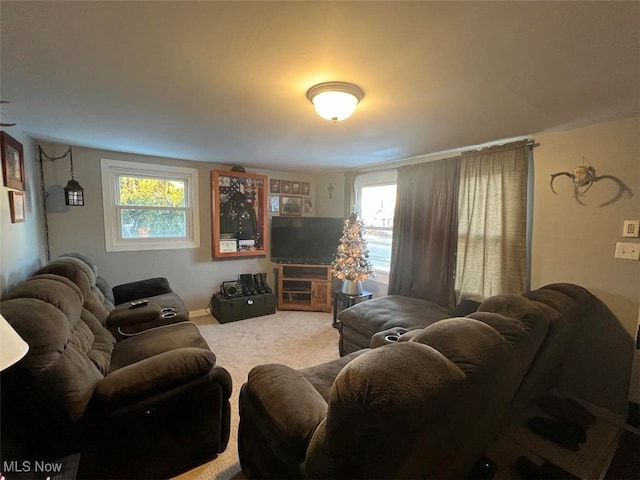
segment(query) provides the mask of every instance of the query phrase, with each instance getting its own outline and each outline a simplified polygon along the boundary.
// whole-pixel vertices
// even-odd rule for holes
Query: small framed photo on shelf
[[[268,211],[271,212],[275,212],[279,213],[280,209],[280,197],[277,195],[270,195],[268,199]]]
[[[23,148],[22,144],[3,131],[0,134],[1,154],[2,164],[3,180],[4,186],[22,191],[25,191],[25,178],[24,169]]]
[[[25,221],[25,205],[24,192],[10,191],[9,194],[9,198],[11,221],[13,223],[20,223]]]
[[[250,251],[255,250],[255,240],[249,239],[247,240],[238,240],[238,250],[241,251]]]
[[[280,215],[301,216],[302,212],[302,197],[298,196],[288,196],[282,195],[280,201]]]
[[[270,193],[274,194],[278,194],[281,193],[280,180],[278,179],[270,179]]]

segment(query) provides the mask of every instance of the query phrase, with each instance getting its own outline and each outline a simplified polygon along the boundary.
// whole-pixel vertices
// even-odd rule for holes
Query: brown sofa
[[[185,321],[182,301],[174,293],[160,290],[158,298],[152,287],[159,282],[154,279],[139,290],[151,299],[165,298],[181,314],[171,318],[152,318],[148,311],[141,323],[134,318],[144,309],[117,309],[97,287],[95,270],[76,257],[65,257],[52,262],[6,293],[0,304],[0,312],[30,347],[24,359],[1,373],[2,462],[31,462],[59,459],[80,452],[79,478],[167,478],[211,459],[226,448],[229,437],[231,378],[227,370],[216,364],[216,358],[193,323]],[[128,326],[135,328],[135,333],[115,338],[108,326],[114,315],[118,319],[128,318]],[[121,290],[132,292],[135,284]],[[162,304],[153,303],[159,313]]]
[[[437,321],[447,318],[459,316],[464,316],[477,310],[481,303],[471,300],[464,300],[452,311],[435,303],[421,299],[399,295],[388,295],[357,304],[339,312],[337,316],[340,335],[339,340],[339,351],[341,356],[372,346],[372,342],[378,346],[380,338],[373,339],[377,333],[392,331],[396,334],[419,328],[423,328]]]
[[[583,288],[568,284],[553,284],[524,295],[505,295],[493,297],[482,303],[478,311],[467,316],[441,319],[424,328],[418,328],[400,335],[397,341],[372,349],[362,349],[346,355],[335,361],[298,371],[282,365],[261,365],[252,370],[240,393],[239,455],[244,474],[255,478],[464,478],[503,427],[521,414],[525,408],[555,385],[576,328],[594,312],[600,301]]]

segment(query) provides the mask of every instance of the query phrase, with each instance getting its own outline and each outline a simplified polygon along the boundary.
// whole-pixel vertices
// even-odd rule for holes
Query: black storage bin
[[[255,295],[234,297],[228,298],[221,294],[215,293],[213,300],[213,315],[220,323],[224,323],[260,316],[272,314],[276,313],[276,295],[272,293],[259,294]]]

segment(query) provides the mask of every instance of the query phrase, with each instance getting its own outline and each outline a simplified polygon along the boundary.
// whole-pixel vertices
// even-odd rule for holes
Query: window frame
[[[362,189],[366,187],[371,187],[393,185],[397,185],[397,169],[371,172],[358,174],[354,180],[355,209],[361,219],[362,208],[361,203],[362,193]],[[376,274],[376,282],[388,284],[388,278],[389,272],[373,266]],[[366,228],[390,231],[393,235],[393,227],[388,228],[365,225]]]
[[[200,240],[198,186],[198,170],[194,168],[106,159],[101,159],[102,192],[105,234],[105,246],[107,252],[126,251],[200,248]],[[186,229],[187,233],[185,237],[147,238],[123,238],[121,228],[121,213],[123,208],[128,209],[134,206],[126,205],[120,205],[118,198],[119,189],[118,180],[121,175],[184,181],[185,185],[185,207],[136,206],[135,209],[164,210],[173,210],[186,211]]]

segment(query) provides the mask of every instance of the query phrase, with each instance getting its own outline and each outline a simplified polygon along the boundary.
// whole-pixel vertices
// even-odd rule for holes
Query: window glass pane
[[[385,227],[392,228],[396,196],[396,184],[391,185],[369,186],[362,187],[361,194],[361,217],[366,225],[376,227]]]
[[[119,205],[148,206],[185,207],[185,180],[175,180],[121,175],[118,177],[119,189]]]
[[[183,238],[187,236],[187,225],[186,210],[141,209],[123,208],[121,211],[121,218],[122,238],[126,239],[145,238]]]
[[[369,250],[369,257],[375,268],[389,273],[391,252],[393,220],[396,196],[396,184],[384,185],[363,186],[360,191],[361,217],[367,227],[363,237],[367,242]]]

